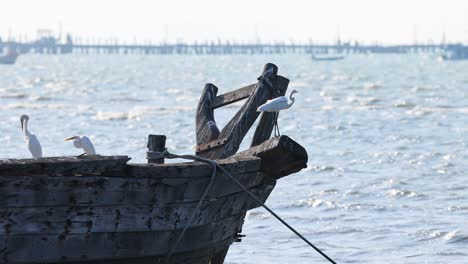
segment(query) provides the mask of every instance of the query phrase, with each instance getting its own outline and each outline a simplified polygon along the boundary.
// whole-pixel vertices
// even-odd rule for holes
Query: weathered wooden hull
[[[170,260],[170,263],[179,264],[196,264],[219,263],[223,262],[215,262],[214,258],[218,255],[224,256],[229,246],[233,243],[233,239],[229,239],[219,243],[210,245],[210,247],[206,248],[198,248],[195,250],[185,252],[181,252],[173,255]],[[152,256],[148,257],[147,256],[143,257],[124,258],[118,259],[111,259],[93,260],[74,262],[67,262],[65,263],[82,264],[146,264],[165,263],[165,256]]]
[[[30,235],[12,235],[3,238],[0,244],[4,248],[15,248],[3,255],[5,263],[43,263],[86,262],[105,261],[110,262],[122,259],[139,259],[144,262],[145,259],[162,262],[170,248],[172,241],[177,237],[178,231],[141,231],[139,232],[104,232],[100,233],[92,232],[88,233],[52,234]],[[170,263],[178,263],[177,259],[184,262],[188,259],[197,259],[209,261],[215,254],[216,246],[226,247],[235,240],[235,234],[241,230],[243,216],[237,215],[219,221],[188,229],[177,247],[190,250],[177,251]],[[204,251],[213,254],[198,254]]]
[[[101,262],[106,263],[119,262],[123,259],[132,259],[132,263],[158,262],[164,259],[181,231],[188,223],[188,219],[195,209],[202,193],[210,178],[210,167],[205,164],[187,164],[170,165],[129,165],[114,176],[71,175],[67,176],[47,175],[35,175],[21,176],[11,174],[14,170],[5,165],[0,173],[0,262],[15,263]],[[224,250],[235,240],[241,229],[246,210],[260,206],[255,201],[231,182],[225,175],[218,174],[208,195],[190,226],[178,245],[170,263],[207,263],[220,251]],[[240,157],[221,163],[245,186],[264,202],[273,189],[274,181],[266,180],[266,175],[260,171],[260,159],[251,157],[247,158]],[[16,164],[18,175],[31,173],[29,166],[22,169],[20,164]],[[62,167],[61,173],[74,173],[72,165],[71,170]]]
[[[67,157],[38,160],[0,160],[0,263],[129,263],[162,263],[184,228],[189,227],[175,248],[170,263],[221,263],[230,244],[239,239],[246,211],[261,205],[237,185],[225,174],[218,171],[211,188],[195,215],[195,220],[189,223],[189,218],[195,210],[211,178],[212,166],[197,162],[173,164],[126,164],[128,157],[97,157]],[[307,161],[305,150],[287,138],[282,137],[250,149],[228,159],[218,161],[234,178],[262,201],[266,200],[273,189],[277,179],[301,169]],[[221,261],[213,261],[220,254]],[[276,161],[269,166],[276,155]]]

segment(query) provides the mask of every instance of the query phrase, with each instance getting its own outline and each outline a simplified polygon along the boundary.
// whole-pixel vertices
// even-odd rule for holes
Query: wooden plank
[[[264,142],[270,138],[275,122],[277,121],[278,115],[277,113],[267,112],[263,112],[260,120],[255,131],[252,141],[251,146],[256,146]],[[274,85],[277,91],[277,93],[275,97],[280,96],[284,96],[288,87],[289,80],[281,76],[277,76]]]
[[[128,258],[151,256],[165,256],[174,239],[178,236],[180,230],[175,231],[120,232],[106,233],[71,234],[65,233],[61,235],[20,235],[0,236],[0,259],[5,262],[14,263],[34,263],[74,261]],[[223,241],[233,242],[243,223],[244,214],[242,214],[205,225],[187,229],[186,234],[182,237],[175,254],[213,247]]]
[[[287,136],[281,136],[279,137],[273,138],[255,147],[249,149],[238,154],[239,155],[256,156],[262,159],[262,171],[266,174],[276,179],[280,178],[299,171],[307,167],[308,155],[305,148]]]
[[[185,203],[159,204],[145,206],[136,204],[132,205],[99,206],[93,205],[88,206],[28,207],[0,208],[0,236],[23,235],[40,235],[82,234],[108,232],[138,232],[172,230],[183,229],[187,224],[190,217],[196,208],[198,201]],[[245,211],[261,206],[244,191],[240,191],[230,195],[215,199],[205,200],[196,215],[196,220],[191,223],[191,227],[204,225],[244,213]],[[264,202],[273,189],[274,185],[260,185],[248,189]]]
[[[93,174],[97,175],[106,173],[110,173],[124,170],[128,161],[131,159],[127,156],[109,156],[91,155],[93,156],[69,157],[57,157],[41,158],[36,160],[32,159],[4,159],[0,160],[0,176],[35,175],[47,175],[52,176]]]
[[[74,157],[47,158],[44,162],[35,162],[35,160],[15,160],[17,159],[2,160],[2,164],[0,164],[0,177],[35,175],[41,176],[92,176],[101,175],[111,177],[139,177],[156,178],[179,177],[209,177],[211,174],[211,165],[199,162],[187,162],[164,164],[127,164],[125,161],[129,159],[125,156],[109,157],[104,161],[89,161]],[[239,157],[221,160],[217,162],[229,171],[234,174],[259,170],[261,160],[255,157]]]
[[[50,207],[63,206],[97,206],[120,205],[164,205],[172,203],[198,201],[209,182],[210,177],[152,179],[140,178],[80,177],[47,177],[26,176],[22,177],[0,177],[0,207],[35,207],[46,206]],[[230,178],[220,174],[215,177],[212,188],[207,195],[207,199],[218,198],[241,190]],[[232,175],[246,187],[257,186],[263,182],[265,175],[259,172],[252,172]]]
[[[219,136],[219,130],[215,122],[213,110],[211,106],[216,96],[218,89],[215,85],[209,83],[206,84],[196,110],[196,141],[198,145],[209,142],[215,139]]]
[[[254,91],[257,85],[257,83],[256,83],[241,88],[233,91],[228,92],[224,94],[217,96],[216,97],[213,101],[210,108],[214,109],[222,107],[239,101],[248,98]]]
[[[221,252],[233,242],[231,237],[218,243],[214,243],[209,246],[210,247],[183,252],[180,252],[172,255],[170,262],[172,264],[208,264],[213,257],[220,252]],[[69,264],[130,264],[147,264],[164,263],[165,259],[165,256],[146,256],[140,257],[136,256],[131,258],[109,259],[96,260],[90,261],[89,259],[84,262],[75,262],[73,261],[65,263]]]
[[[129,164],[125,175],[132,177],[158,178],[181,177],[209,177],[212,171],[212,167],[210,164],[199,162],[183,162],[185,163],[155,164]],[[259,171],[261,164],[261,159],[254,157],[240,156],[230,158],[216,161],[224,168],[231,173],[238,174],[248,172]]]
[[[262,171],[268,175],[277,179],[299,171],[302,169],[307,167],[308,155],[305,148],[287,136],[282,136],[273,138],[257,146],[242,152],[238,155],[256,156],[262,158]]]
[[[202,152],[203,151],[208,150],[214,147],[218,147],[225,144],[227,141],[227,139],[216,139],[214,140],[204,144],[202,143],[197,145],[196,151],[198,152]]]

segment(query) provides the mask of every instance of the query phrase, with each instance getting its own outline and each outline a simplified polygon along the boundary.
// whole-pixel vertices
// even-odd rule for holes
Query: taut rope
[[[244,186],[236,179],[225,169],[213,160],[204,158],[198,156],[192,155],[178,155],[170,153],[166,150],[161,152],[147,151],[147,159],[158,159],[163,158],[174,159],[176,158],[185,159],[203,162],[212,165],[212,174],[210,180],[195,209],[181,233],[176,241],[172,246],[167,255],[165,259],[165,263],[169,263],[171,257],[178,244],[182,238],[200,207],[202,203],[209,191],[216,175],[217,167],[245,192],[272,215],[297,236],[300,238],[316,251],[329,261],[331,263],[336,264],[336,262],[319,249],[278,215],[271,209],[267,206],[257,197]]]

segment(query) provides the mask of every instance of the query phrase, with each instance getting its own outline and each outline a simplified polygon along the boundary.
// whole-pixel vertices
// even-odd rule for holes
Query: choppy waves
[[[96,120],[104,121],[121,120],[140,120],[145,117],[150,116],[160,115],[177,114],[182,114],[185,112],[190,112],[194,111],[194,107],[174,107],[170,108],[158,107],[137,107],[128,111],[107,111],[109,112],[100,111],[96,112],[92,118]]]

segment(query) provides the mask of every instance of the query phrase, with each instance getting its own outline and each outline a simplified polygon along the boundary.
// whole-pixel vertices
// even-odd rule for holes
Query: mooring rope
[[[168,264],[170,263],[170,259],[176,248],[186,231],[190,225],[194,217],[199,210],[213,183],[216,175],[217,168],[217,164],[215,161],[197,156],[191,155],[178,155],[169,153],[166,148],[165,150],[161,152],[147,151],[147,157],[149,160],[154,159],[164,158],[173,159],[177,158],[193,160],[203,162],[212,165],[212,174],[210,180],[197,205],[195,209],[192,213],[187,223],[179,235],[177,239],[168,252],[164,262]]]
[[[212,175],[208,184],[196,208],[190,217],[186,225],[176,241],[171,248],[165,260],[165,263],[169,263],[170,258],[184,234],[188,228],[195,215],[198,211],[202,203],[209,191],[211,187],[215,177],[216,173],[216,168],[219,168],[226,175],[232,180],[245,192],[252,198],[285,226],[290,230],[331,263],[336,264],[336,262],[318,248],[306,238],[284,220],[271,209],[267,206],[257,197],[244,186],[236,179],[225,169],[213,160],[193,155],[178,155],[170,153],[166,149],[161,152],[147,151],[147,159],[154,159],[165,158],[172,159],[177,158],[193,160],[202,162],[207,163],[213,166]]]

